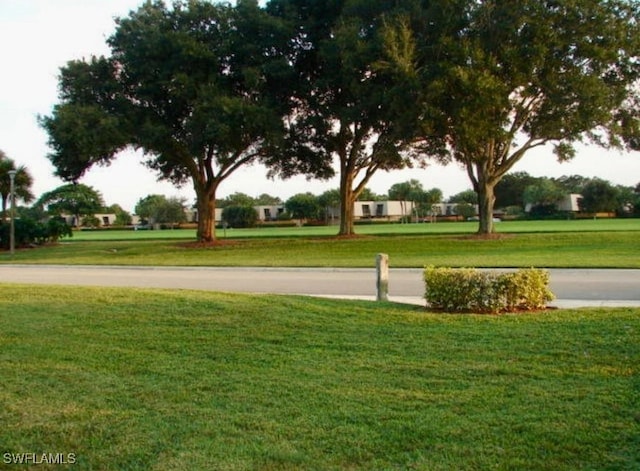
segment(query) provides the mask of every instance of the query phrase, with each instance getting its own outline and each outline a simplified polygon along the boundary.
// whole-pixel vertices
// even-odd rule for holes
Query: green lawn
[[[588,219],[586,220],[535,221],[514,221],[500,222],[495,225],[497,232],[502,233],[586,232],[640,231],[640,219]],[[356,224],[356,233],[362,235],[427,235],[450,234],[474,234],[478,228],[478,222],[446,222],[431,224],[427,223],[413,224]],[[303,227],[264,228],[216,230],[216,236],[221,239],[270,238],[297,237],[334,237],[338,231],[338,226],[305,226]],[[166,239],[178,239],[193,240],[195,236],[195,229],[176,230],[166,230],[137,231],[129,230],[87,230],[75,231],[73,241],[99,241]]]
[[[74,453],[77,470],[231,470],[512,469],[561,470],[592,469],[630,470],[640,468],[640,309],[557,310],[544,313],[500,316],[436,315],[411,306],[291,297],[230,295],[207,292],[43,287],[1,285],[0,290],[0,460],[12,453]],[[40,465],[37,469],[56,469],[60,467]]]
[[[422,267],[426,265],[447,266],[510,267],[640,268],[640,231],[585,231],[579,232],[542,232],[505,234],[502,238],[494,240],[476,239],[467,234],[427,234],[367,235],[353,239],[337,239],[329,237],[257,237],[232,240],[223,245],[211,248],[184,247],[185,241],[169,240],[138,240],[82,241],[64,242],[58,245],[35,249],[19,250],[12,259],[7,252],[0,254],[0,262],[7,263],[92,264],[123,265],[209,266],[372,267],[377,253],[389,253],[391,267]]]

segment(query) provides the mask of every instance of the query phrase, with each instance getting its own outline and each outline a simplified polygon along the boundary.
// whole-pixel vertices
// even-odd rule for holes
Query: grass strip
[[[563,232],[510,234],[497,239],[479,239],[466,235],[426,235],[364,236],[352,239],[318,238],[256,238],[230,241],[218,246],[201,248],[187,247],[180,241],[168,240],[91,241],[66,243],[35,249],[18,250],[13,258],[7,253],[0,255],[0,261],[7,263],[37,263],[60,264],[190,266],[337,267],[372,267],[377,253],[389,253],[391,266],[420,268],[426,265],[460,267],[530,267],[567,268],[640,268],[640,232],[630,231],[594,232],[579,233]]]

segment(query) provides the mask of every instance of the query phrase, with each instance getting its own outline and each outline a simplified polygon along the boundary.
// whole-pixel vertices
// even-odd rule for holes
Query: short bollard
[[[377,280],[376,284],[377,288],[377,301],[388,301],[389,275],[389,258],[387,254],[377,254],[376,261]]]

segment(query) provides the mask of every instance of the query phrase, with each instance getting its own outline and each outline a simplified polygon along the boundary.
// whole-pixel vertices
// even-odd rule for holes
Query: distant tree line
[[[587,213],[614,213],[620,217],[640,217],[640,183],[634,186],[615,185],[605,180],[574,175],[556,178],[534,177],[525,172],[516,172],[506,175],[496,187],[496,207],[501,213],[516,217],[533,219],[546,218],[564,218],[568,216],[557,205],[570,194],[579,194],[579,211]],[[282,220],[299,219],[326,221],[331,209],[337,208],[340,204],[339,189],[333,189],[317,195],[308,192],[294,195],[285,201],[276,196],[264,194],[254,198],[242,193],[236,193],[217,201],[217,206],[223,208],[223,220],[233,227],[252,227],[258,222],[258,214],[254,211],[256,206],[284,205],[285,211],[277,217]],[[412,179],[391,186],[386,194],[377,194],[366,188],[362,191],[358,201],[377,201],[394,200],[411,204],[418,218],[422,219],[431,214],[438,215],[432,208],[439,203],[455,204],[455,213],[467,219],[475,215],[479,197],[475,191],[468,189],[444,199],[442,191],[438,188],[425,190],[419,181]]]
[[[100,193],[93,188],[82,184],[65,184],[36,198],[31,191],[33,180],[27,168],[18,166],[0,150],[0,192],[3,218],[0,222],[0,246],[8,249],[9,237],[10,171],[15,171],[14,190],[16,201],[33,204],[16,206],[16,242],[18,246],[50,242],[72,235],[71,228],[62,216],[72,216],[77,227],[97,227],[102,225],[95,215],[100,213],[115,214],[114,226],[128,226],[132,224],[132,215],[116,204],[106,206]],[[557,208],[557,203],[570,194],[580,194],[580,211],[591,213],[609,212],[621,216],[640,217],[640,182],[634,187],[616,185],[604,180],[576,175],[557,178],[534,177],[524,172],[506,174],[495,188],[496,208],[513,216],[533,218],[567,217]],[[264,194],[254,197],[237,192],[216,201],[216,206],[223,209],[222,218],[226,225],[233,227],[254,227],[259,219],[255,206],[284,206],[281,214],[272,214],[272,218],[283,220],[304,220],[328,224],[330,215],[341,205],[340,189],[330,189],[317,196],[309,192],[296,194],[284,201],[278,196]],[[471,189],[465,190],[444,200],[442,191],[438,188],[425,189],[417,179],[392,184],[386,194],[377,194],[365,187],[360,191],[358,201],[395,200],[410,204],[418,219],[437,215],[433,206],[444,202],[456,205],[456,213],[466,219],[476,214],[479,193]],[[135,214],[145,223],[175,227],[187,221],[186,211],[191,207],[185,199],[154,194],[141,198],[135,206]],[[525,215],[527,205],[531,210]]]
[[[598,178],[589,178],[577,175],[556,178],[542,177],[534,177],[524,172],[516,172],[511,174],[507,174],[496,187],[496,207],[502,208],[513,214],[522,213],[528,205],[530,209],[529,217],[550,217],[563,216],[557,207],[558,202],[572,194],[580,194],[579,205],[579,210],[586,213],[615,213],[619,216],[640,216],[640,183],[633,187],[612,184],[611,182]]]

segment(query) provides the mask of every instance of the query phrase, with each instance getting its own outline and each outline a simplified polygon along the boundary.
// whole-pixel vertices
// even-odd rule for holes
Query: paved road
[[[159,267],[112,267],[90,266],[26,265],[0,265],[0,280],[6,282],[76,285],[150,287],[261,293],[296,294],[374,299],[375,295],[375,269],[330,269],[260,268]],[[640,306],[640,270],[613,270],[591,269],[586,270],[552,269],[550,287],[558,299],[553,304],[560,306],[618,305],[625,306]],[[390,299],[421,304],[424,288],[421,269],[390,269]]]

